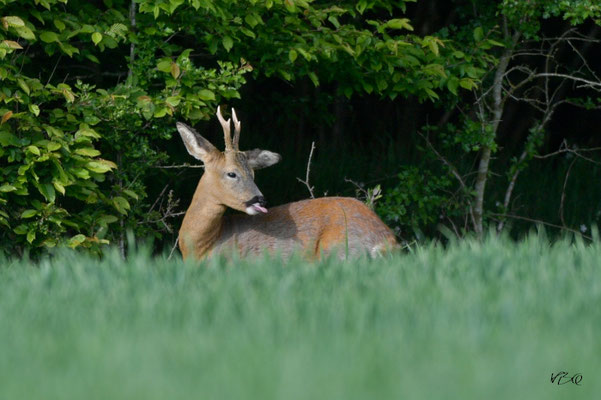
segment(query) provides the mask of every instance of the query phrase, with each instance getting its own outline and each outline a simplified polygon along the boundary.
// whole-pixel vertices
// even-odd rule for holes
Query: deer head
[[[179,122],[176,125],[189,154],[203,162],[206,169],[200,181],[209,189],[204,192],[206,196],[211,196],[213,201],[219,204],[253,215],[267,212],[265,199],[254,182],[254,171],[263,168],[273,165],[281,160],[281,155],[265,150],[258,149],[247,151],[240,151],[238,147],[241,127],[241,122],[238,120],[234,109],[232,109],[232,116],[234,127],[234,137],[231,136],[231,119],[224,119],[218,106],[217,115],[224,132],[225,150],[221,152],[207,140],[186,124]]]

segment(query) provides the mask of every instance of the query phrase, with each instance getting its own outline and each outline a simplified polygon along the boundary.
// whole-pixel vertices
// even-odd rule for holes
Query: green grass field
[[[0,259],[0,399],[364,399],[599,399],[601,386],[601,244],[561,241],[551,245],[545,238],[531,236],[518,243],[489,238],[483,245],[470,240],[444,247],[431,245],[389,258],[348,262],[327,260],[317,264],[269,259],[228,262],[221,259],[197,266],[150,255],[140,249],[125,263],[113,252],[100,261],[67,252],[33,265],[24,261]],[[581,385],[550,383],[551,374],[561,371],[583,374]]]

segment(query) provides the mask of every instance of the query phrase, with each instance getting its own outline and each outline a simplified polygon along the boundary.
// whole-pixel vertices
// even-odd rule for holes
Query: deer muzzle
[[[268,211],[266,207],[267,203],[263,196],[254,196],[250,201],[245,202],[246,208],[246,213],[250,215],[255,215],[259,213],[267,213]]]

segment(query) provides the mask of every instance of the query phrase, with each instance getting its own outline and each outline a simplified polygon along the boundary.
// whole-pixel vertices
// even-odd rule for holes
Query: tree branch
[[[315,186],[311,186],[309,182],[310,174],[311,161],[315,147],[315,143],[313,140],[311,147],[311,148],[308,159],[306,171],[306,175],[305,180],[301,180],[301,179],[297,177],[297,180],[305,185],[309,191],[310,195],[310,196],[313,200],[315,198],[313,190]]]

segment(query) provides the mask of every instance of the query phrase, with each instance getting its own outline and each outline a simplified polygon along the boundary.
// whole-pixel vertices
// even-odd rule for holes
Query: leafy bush
[[[425,229],[434,230],[438,222],[446,222],[447,217],[455,217],[462,214],[464,205],[460,200],[449,196],[449,192],[455,183],[450,176],[426,169],[412,166],[403,168],[397,176],[398,180],[393,187],[384,191],[382,200],[377,203],[377,211],[391,228],[406,239]]]
[[[146,176],[151,167],[166,159],[164,153],[156,149],[156,142],[171,138],[171,122],[164,119],[177,111],[183,118],[194,120],[208,117],[217,101],[239,96],[237,90],[244,81],[242,74],[249,70],[243,63],[239,68],[228,62],[219,63],[219,68],[206,68],[195,65],[189,58],[191,49],[180,51],[176,57],[155,59],[155,48],[170,30],[165,28],[160,35],[151,30],[138,46],[136,63],[126,70],[123,63],[116,68],[109,62],[117,57],[124,61],[122,50],[139,42],[131,28],[128,12],[129,2],[109,2],[109,8],[85,1],[4,2],[0,46],[0,78],[3,82],[0,101],[0,239],[5,250],[21,252],[26,248],[36,249],[63,244],[97,249],[130,227],[141,233],[152,233],[152,229],[139,229],[141,216],[150,217],[142,202],[146,195]],[[112,76],[128,79],[123,83],[102,83]],[[79,76],[80,71],[92,70],[92,74]],[[140,202],[140,207],[132,207],[132,203]]]
[[[3,247],[11,251],[21,251],[26,247],[53,247],[62,241],[72,247],[80,246],[93,247],[107,242],[96,234],[99,229],[104,228],[117,219],[111,214],[112,205],[124,204],[119,197],[111,197],[101,189],[107,174],[117,167],[114,162],[102,158],[96,142],[102,137],[94,127],[101,121],[94,111],[86,105],[90,96],[81,88],[63,82],[57,83],[39,67],[52,60],[51,56],[57,52],[67,56],[94,58],[93,51],[81,50],[70,43],[82,40],[91,41],[96,29],[111,29],[114,37],[106,36],[111,44],[123,39],[124,24],[118,24],[110,13],[96,21],[96,28],[88,24],[89,20],[99,17],[97,13],[74,15],[53,20],[48,13],[40,13],[32,3],[31,9],[20,4],[13,10],[14,2],[3,2],[9,4],[3,8],[5,16],[0,19],[3,29],[0,33],[0,77],[2,81],[0,113],[0,223],[3,227],[0,232]],[[49,1],[42,4],[48,8],[55,2]],[[84,11],[92,10],[82,5]]]

